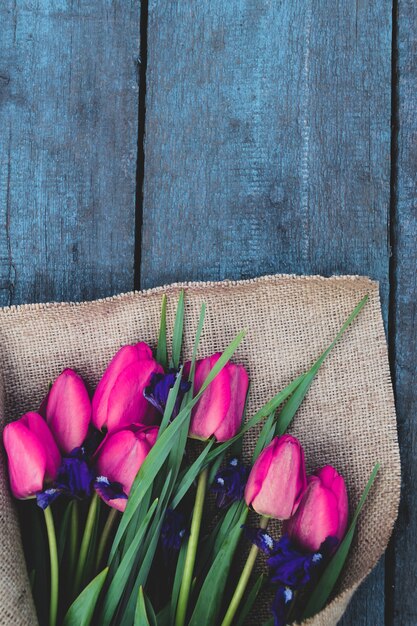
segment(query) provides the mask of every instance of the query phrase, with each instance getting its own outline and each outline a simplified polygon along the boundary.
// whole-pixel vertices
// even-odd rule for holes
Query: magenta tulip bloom
[[[340,542],[344,535],[346,530],[348,515],[348,499],[344,478],[331,466],[326,466],[308,478],[308,486],[296,513],[291,519],[286,522],[283,529],[300,547],[310,551],[316,551],[328,537],[334,537]]]
[[[156,413],[154,409],[144,397],[144,390],[150,384],[152,373],[163,374],[164,370],[153,358],[151,348],[145,343],[141,342],[135,345],[128,345],[121,348],[112,359],[98,385],[92,401],[92,420],[97,429],[101,430],[105,427],[110,433],[135,423],[149,424],[154,421]]]
[[[133,482],[143,462],[156,441],[158,433],[158,428],[154,426],[134,426],[108,435],[98,452],[96,463],[96,468],[99,475],[95,486],[100,496],[112,507],[122,511],[126,508],[127,500]],[[120,497],[118,497],[118,488],[120,492]]]
[[[88,392],[82,379],[73,369],[65,369],[54,382],[47,398],[46,417],[48,424],[62,452],[68,454],[74,449],[82,445],[87,435],[91,417],[91,404]]]
[[[251,471],[245,490],[245,500],[248,506],[252,505],[253,509],[260,514],[282,520],[288,519],[295,513],[306,488],[307,482],[303,449],[299,441],[291,435],[285,435],[274,438],[270,444],[264,449],[257,459]]]
[[[21,499],[31,497],[44,489],[44,483],[55,479],[61,459],[59,451],[51,432],[45,421],[38,413],[30,412],[18,420],[9,424],[4,428],[3,439],[8,458],[8,465],[11,488],[15,497]]]
[[[224,442],[236,435],[241,426],[243,413],[249,381],[245,367],[228,362],[204,392],[192,411],[189,433],[191,437],[204,440],[214,436],[218,442]],[[194,395],[198,393],[209,373],[222,354],[218,353],[196,362],[194,385]],[[190,363],[185,363],[184,372],[189,372]]]

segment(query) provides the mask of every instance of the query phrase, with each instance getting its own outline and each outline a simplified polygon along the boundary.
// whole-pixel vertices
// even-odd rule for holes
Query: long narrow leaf
[[[148,454],[139,471],[132,486],[126,509],[123,515],[116,534],[111,550],[110,559],[114,557],[125,531],[137,508],[140,504],[147,490],[153,482],[159,470],[160,470],[176,441],[176,436],[182,425],[189,415],[189,413],[206,389],[229,360],[237,348],[246,333],[243,330],[228,346],[210,371],[200,390],[196,395],[180,412],[176,418],[165,430]]]
[[[174,497],[171,503],[171,508],[175,509],[186,494],[196,478],[200,473],[206,458],[210,451],[214,443],[214,439],[210,439],[207,443],[203,450],[197,458],[189,468],[185,470],[177,485]]]
[[[164,412],[159,429],[158,438],[160,437],[168,425],[172,417],[173,412],[178,395],[179,389],[181,382],[183,368],[181,367],[178,373],[173,387],[169,391],[167,400]]]
[[[374,482],[380,467],[378,462],[374,467],[355,512],[348,530],[337,551],[326,568],[310,597],[304,613],[303,619],[307,619],[320,611],[325,605],[337,581],[342,570],[350,549],[356,527],[357,521],[369,492]]]
[[[136,607],[135,612],[134,626],[150,626],[150,622],[148,618],[146,608],[144,596],[143,591],[142,585],[139,590]]]
[[[251,418],[244,424],[238,434],[231,439],[219,445],[208,455],[206,465],[210,464],[219,454],[221,454],[229,448],[248,431],[256,425],[263,419],[267,417],[279,407],[295,390],[304,378],[304,374],[297,378],[270,400]]]
[[[253,455],[252,460],[252,465],[265,447],[269,444],[272,439],[274,435],[275,425],[275,413],[271,413],[268,417],[263,426],[257,441]]]
[[[71,519],[71,514],[73,506],[76,504],[74,500],[70,500],[67,505],[63,516],[61,521],[58,538],[58,554],[59,564],[61,565],[68,539],[69,539],[69,527]]]
[[[241,526],[245,522],[248,512],[248,510],[243,502],[242,509],[243,509],[238,522],[230,533],[226,537],[205,579],[188,626],[200,626],[204,624],[215,624],[220,610],[226,583],[235,551],[242,532]]]
[[[176,613],[179,594],[183,575],[186,556],[187,551],[188,541],[184,541],[182,545],[178,556],[175,575],[172,589],[170,605],[170,609],[171,623],[174,623],[175,613]]]
[[[174,369],[178,369],[180,361],[181,350],[182,346],[183,331],[184,319],[184,292],[185,291],[181,290],[179,297],[174,325],[173,333],[172,346],[172,354],[171,365]]]
[[[122,592],[129,579],[132,567],[138,548],[142,541],[148,526],[157,506],[157,499],[152,504],[141,526],[137,532],[120,564],[116,571],[108,589],[104,600],[101,619],[101,625],[107,626],[111,621],[119,603]]]
[[[146,595],[144,591],[142,585],[139,589],[134,619],[134,626],[157,626],[157,620],[151,603],[149,599]]]
[[[108,568],[106,568],[101,572],[92,580],[71,605],[63,621],[63,626],[89,626],[92,622],[92,620],[98,599],[108,573]]]
[[[254,604],[261,589],[267,577],[263,574],[261,574],[256,581],[247,596],[239,612],[238,618],[234,626],[244,626],[247,617],[252,609]]]
[[[156,354],[156,360],[166,369],[168,365],[167,347],[166,316],[166,309],[167,299],[165,293],[162,298],[161,317],[159,335]]]
[[[300,384],[281,411],[277,421],[275,434],[280,435],[284,434],[307,393],[318,371],[326,358],[347,329],[360,312],[368,300],[367,294],[358,304],[347,319],[328,348],[324,351],[306,374]]]

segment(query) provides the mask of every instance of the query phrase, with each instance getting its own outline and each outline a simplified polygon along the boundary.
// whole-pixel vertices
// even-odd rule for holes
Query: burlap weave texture
[[[364,277],[316,277],[272,276],[247,281],[175,285],[81,304],[41,304],[7,308],[0,311],[0,334],[5,405],[0,404],[2,424],[39,407],[48,384],[66,367],[73,367],[94,387],[112,356],[121,345],[144,340],[154,347],[158,333],[162,293],[168,294],[168,323],[171,330],[179,288],[186,288],[184,359],[190,357],[201,304],[207,303],[207,316],[200,347],[200,356],[223,349],[242,328],[247,328],[247,336],[234,357],[249,369],[251,389],[248,412],[251,416],[262,404],[310,366],[331,341],[345,319],[366,292],[371,296],[368,304],[323,365],[292,425],[291,432],[299,437],[305,449],[308,471],[330,462],[345,476],[352,508],[357,502],[376,460],[383,466],[361,517],[351,554],[336,596],[325,610],[307,623],[316,626],[329,626],[337,623],[358,585],[374,566],[386,547],[397,513],[400,488],[400,467],[394,405],[377,284]],[[0,479],[0,625],[34,625],[36,621],[21,549],[18,527],[7,485],[3,458]],[[251,623],[260,624],[269,617],[266,599]],[[257,432],[250,432],[245,441],[246,454],[252,451]]]

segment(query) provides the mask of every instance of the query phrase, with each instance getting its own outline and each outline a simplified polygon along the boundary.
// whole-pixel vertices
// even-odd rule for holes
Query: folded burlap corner
[[[200,346],[200,356],[223,349],[242,328],[248,329],[247,336],[234,358],[245,364],[250,373],[251,389],[248,414],[252,415],[263,403],[309,367],[334,337],[343,322],[364,294],[370,294],[369,302],[323,365],[291,427],[291,432],[299,437],[305,449],[308,471],[330,462],[346,477],[351,507],[356,505],[375,462],[381,462],[381,470],[361,516],[353,546],[336,595],[324,610],[306,623],[316,626],[329,626],[337,623],[357,587],[376,564],[385,549],[396,518],[400,491],[400,465],[394,404],[377,283],[363,277],[302,277],[281,275],[236,282],[179,284],[136,293],[131,293],[93,302],[25,305],[0,310],[0,334],[4,399],[0,398],[2,424],[38,407],[49,383],[66,367],[73,367],[94,387],[111,357],[120,346],[142,340],[154,345],[158,332],[162,293],[168,294],[168,320],[171,329],[179,289],[186,289],[184,359],[190,356],[201,303],[207,303],[206,323]],[[6,625],[34,625],[36,619],[23,557],[17,520],[8,488],[3,455],[0,469],[0,623]],[[270,598],[263,596],[251,624],[261,624],[270,617],[268,605]],[[246,454],[252,450],[257,432],[250,432],[245,441]]]

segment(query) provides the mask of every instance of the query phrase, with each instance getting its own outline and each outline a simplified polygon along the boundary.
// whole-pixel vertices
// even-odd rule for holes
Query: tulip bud
[[[292,516],[297,509],[307,484],[304,456],[304,451],[299,441],[291,435],[284,435],[279,437],[275,437],[272,441],[262,452],[257,459],[251,471],[245,490],[245,500],[248,506],[252,505],[253,509],[260,514],[282,520],[287,519]]]
[[[62,452],[67,454],[76,448],[82,445],[87,435],[91,416],[91,405],[90,398],[82,378],[71,369],[65,369],[55,381],[49,393],[46,409],[46,418],[49,426]]]
[[[96,428],[100,430],[106,428],[109,433],[136,423],[152,423],[155,418],[155,410],[148,402],[144,396],[144,391],[151,381],[152,374],[156,373],[163,374],[164,370],[160,364],[153,358],[151,348],[145,343],[141,342],[135,345],[128,345],[121,348],[112,359],[98,385],[92,401],[92,421]]]
[[[32,412],[26,414],[18,420],[9,424],[4,428],[3,439],[8,458],[8,464],[11,488],[15,497],[22,499],[33,496],[44,488],[44,482],[55,480],[60,462],[60,453],[46,422],[39,414]]]
[[[126,498],[129,494],[135,478],[144,460],[156,441],[158,433],[158,428],[153,426],[134,426],[109,435],[105,440],[99,450],[96,462],[96,466],[99,476],[96,480],[95,486],[100,496],[112,507],[122,511],[126,508]],[[116,493],[118,486],[120,493]]]
[[[331,466],[326,466],[308,478],[308,486],[296,513],[292,518],[285,523],[284,530],[296,544],[309,551],[316,551],[329,536],[335,538],[340,542],[344,535],[346,530],[348,514],[348,501],[346,487],[343,477]]]
[[[249,382],[247,372],[243,366],[228,362],[206,389],[192,411],[189,433],[191,437],[204,440],[214,436],[218,442],[224,442],[235,436],[241,427],[242,419]],[[194,385],[194,395],[198,393],[210,371],[222,355],[218,353],[196,362]],[[185,373],[189,371],[190,362],[184,366]]]

